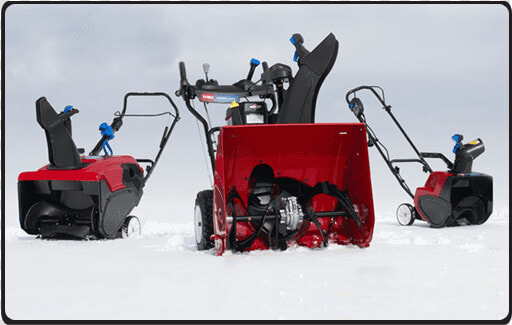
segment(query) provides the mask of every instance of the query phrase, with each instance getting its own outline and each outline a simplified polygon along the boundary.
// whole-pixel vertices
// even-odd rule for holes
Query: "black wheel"
[[[214,234],[213,227],[213,190],[205,190],[198,193],[195,202],[194,219],[195,237],[197,245],[198,250],[206,250],[214,247],[214,241],[209,238]]]
[[[141,232],[141,225],[139,219],[135,216],[128,216],[125,220],[121,228],[121,234],[122,238],[132,238],[140,236]]]
[[[396,213],[397,219],[399,224],[403,226],[409,226],[413,224],[415,219],[415,211],[414,207],[410,204],[406,203],[402,203],[397,209]]]

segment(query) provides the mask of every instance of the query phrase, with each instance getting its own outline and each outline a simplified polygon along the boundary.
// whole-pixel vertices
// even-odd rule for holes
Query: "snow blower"
[[[416,147],[391,111],[391,106],[386,104],[383,89],[377,86],[361,86],[348,91],[346,99],[350,109],[361,123],[365,124],[368,136],[368,146],[375,146],[389,168],[407,194],[414,200],[414,206],[408,203],[404,203],[399,206],[396,213],[398,222],[402,225],[412,225],[416,219],[425,221],[433,227],[439,227],[469,224],[483,224],[491,215],[493,206],[492,177],[486,174],[473,172],[472,167],[473,160],[483,153],[485,148],[481,139],[477,139],[463,145],[463,136],[457,133],[451,137],[456,142],[453,151],[455,158],[453,163],[441,153],[431,152],[420,152]],[[371,128],[367,124],[362,102],[357,96],[357,91],[368,90],[375,96],[401,132],[416,154],[418,158],[406,159],[391,159],[385,146],[380,142]],[[417,188],[414,195],[401,175],[397,164],[411,162],[420,163],[424,172],[430,174],[424,186]],[[448,171],[433,171],[425,158],[441,159],[447,166]]]
[[[338,42],[331,33],[311,52],[305,48],[301,34],[294,34],[290,40],[297,50],[294,58],[299,68],[294,77],[289,66],[279,63],[270,67],[264,62],[260,80],[251,82],[254,72],[260,61],[252,59],[247,77],[231,85],[221,85],[215,80],[208,78],[209,64],[203,65],[205,77],[192,85],[187,81],[185,63],[179,62],[181,82],[176,95],[182,97],[188,109],[203,126],[214,179],[213,190],[205,190],[197,194],[195,206],[195,237],[199,251],[214,247],[219,256],[227,249],[239,252],[261,249],[285,249],[291,245],[322,247],[329,243],[350,244],[366,247],[371,241],[374,223],[374,216],[365,126],[360,123],[346,123],[314,124],[316,100],[321,85],[337,58]],[[227,126],[212,128],[208,111],[209,104],[229,104],[226,115]],[[203,103],[205,112],[201,114],[194,106],[194,98]],[[272,104],[269,110],[267,105],[269,100]]]
[[[37,122],[45,131],[48,146],[49,164],[36,171],[21,173],[18,178],[18,191],[20,222],[21,226],[28,234],[39,235],[43,238],[114,238],[135,236],[140,234],[140,222],[138,218],[129,214],[138,204],[143,194],[143,189],[158,161],[179,118],[178,108],[166,93],[131,93],[125,94],[122,112],[116,112],[111,126],[105,123],[100,124],[101,138],[87,157],[83,155],[84,149],[77,149],[72,138],[71,117],[79,111],[68,105],[61,114],[56,112],[44,96],[36,101]],[[170,115],[169,125],[165,127],[160,143],[158,153],[154,159],[135,159],[130,156],[113,156],[109,142],[121,127],[125,117],[145,117]],[[163,96],[170,104],[175,112],[168,111],[157,114],[126,114],[128,98],[135,96]],[[138,163],[146,165],[145,171]],[[105,156],[99,155],[103,148]]]

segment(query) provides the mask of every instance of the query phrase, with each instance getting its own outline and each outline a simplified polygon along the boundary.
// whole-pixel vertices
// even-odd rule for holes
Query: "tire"
[[[213,227],[213,190],[205,190],[198,193],[196,199],[195,203],[194,216],[194,222],[195,238],[198,250],[207,250],[214,247],[214,242],[210,237],[214,234]]]
[[[128,216],[125,220],[121,228],[121,237],[124,238],[135,238],[140,236],[141,234],[141,225],[139,219],[135,216]]]
[[[396,215],[398,223],[403,226],[409,226],[413,224],[415,219],[415,211],[414,207],[410,204],[406,203],[401,203],[403,204],[400,204],[396,211]]]

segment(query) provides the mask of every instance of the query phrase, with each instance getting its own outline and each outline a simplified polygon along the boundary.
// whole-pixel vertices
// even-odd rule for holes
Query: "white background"
[[[509,107],[509,57],[508,10],[502,5],[257,5],[74,5],[12,5],[6,10],[5,51],[5,212],[6,234],[6,311],[12,319],[471,319],[499,319],[508,313]],[[292,61],[294,49],[288,40],[294,32],[303,34],[306,48],[312,49],[331,31],[341,43],[337,62],[321,88],[317,105],[317,122],[356,122],[343,100],[347,90],[362,84],[375,84],[385,88],[387,101],[421,151],[439,151],[452,158],[452,134],[463,133],[466,140],[482,138],[487,150],[474,162],[474,170],[493,175],[495,212],[488,223],[477,227],[431,229],[420,223],[404,230],[394,222],[394,212],[399,203],[409,201],[375,150],[369,149],[376,217],[374,238],[369,249],[332,246],[323,250],[292,249],[285,252],[257,252],[213,257],[210,252],[195,252],[193,239],[192,214],[195,193],[210,186],[197,125],[180,98],[173,96],[179,84],[178,61],[186,61],[190,82],[203,77],[201,64],[210,63],[210,76],[227,85],[245,77],[252,57],[297,68]],[[36,124],[34,102],[42,95],[58,110],[71,103],[81,111],[73,117],[73,135],[77,145],[89,151],[99,138],[98,124],[111,121],[113,112],[121,108],[124,94],[130,91],[163,91],[171,94],[180,109],[182,116],[135,212],[143,221],[143,238],[134,241],[62,242],[37,240],[24,234],[18,227],[16,180],[18,173],[39,168],[48,162],[44,131]],[[139,158],[155,155],[165,120],[127,121],[111,144],[116,154],[129,154]],[[364,96],[368,121],[393,157],[412,157],[412,152],[389,119],[370,96]],[[158,112],[167,108],[162,100],[133,100],[133,111]],[[426,178],[419,166],[402,167],[402,171],[412,187],[421,186]],[[226,108],[212,106],[216,121],[220,124]],[[432,162],[436,170],[445,168],[442,163]]]

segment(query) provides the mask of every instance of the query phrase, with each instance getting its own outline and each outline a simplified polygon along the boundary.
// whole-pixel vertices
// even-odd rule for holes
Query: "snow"
[[[5,64],[5,157],[4,197],[5,209],[5,305],[7,315],[15,320],[56,319],[336,319],[347,320],[394,319],[426,320],[447,319],[503,319],[509,311],[509,68],[509,21],[505,6],[418,5],[384,6],[353,4],[343,6],[250,5],[251,16],[258,17],[260,24],[248,24],[238,5],[150,6],[89,6],[41,5],[12,6],[6,13]],[[148,184],[140,205],[134,212],[142,220],[143,236],[137,239],[102,241],[46,241],[27,235],[18,227],[17,178],[20,172],[35,170],[47,163],[46,139],[35,120],[34,101],[44,94],[57,109],[73,103],[81,112],[73,121],[73,135],[77,146],[87,148],[98,141],[98,124],[111,120],[127,91],[165,91],[171,94],[178,87],[178,61],[185,60],[191,82],[203,76],[201,65],[207,61],[211,64],[210,76],[225,84],[234,82],[246,75],[248,58],[255,57],[273,63],[282,62],[296,68],[288,39],[293,32],[303,33],[308,49],[331,30],[340,42],[340,55],[318,96],[317,122],[356,122],[343,99],[345,91],[363,83],[382,85],[397,117],[421,151],[436,151],[453,158],[450,136],[457,131],[470,140],[480,136],[486,144],[486,152],[475,161],[474,170],[492,175],[495,211],[487,223],[480,226],[433,229],[420,221],[409,227],[398,226],[393,214],[398,204],[410,199],[398,185],[376,150],[369,149],[373,195],[376,214],[375,236],[369,248],[332,245],[325,249],[290,248],[286,251],[263,251],[215,256],[211,251],[199,252],[195,249],[192,221],[195,194],[206,187],[211,174],[205,166],[204,143],[197,134],[200,128],[181,100],[172,96],[181,111],[181,118]],[[129,154],[137,158],[153,158],[166,120],[127,120],[115,139],[115,153]],[[413,152],[372,97],[366,105],[370,124],[394,158],[410,158]],[[401,166],[401,173],[413,189],[424,184],[426,176],[414,164]],[[157,113],[168,107],[158,102],[132,102],[133,112]],[[268,35],[269,25],[282,17],[284,11],[288,19],[284,28],[273,28],[271,37],[246,37],[250,35]],[[224,123],[225,107],[210,110],[212,120]],[[441,161],[430,162],[436,171],[446,168]],[[233,40],[237,40],[236,50],[225,46]]]
[[[196,251],[191,214],[173,221],[142,219],[143,233],[141,238],[92,241],[69,241],[41,240],[25,234],[19,227],[13,225],[6,228],[6,314],[15,320],[130,319],[237,319],[286,320],[301,319],[324,320],[389,319],[400,320],[502,319],[508,314],[509,298],[509,207],[497,209],[485,225],[434,229],[419,221],[409,227],[400,227],[392,215],[378,215],[373,240],[369,248],[332,245],[322,249],[292,247],[285,251],[257,251],[246,253],[227,252],[221,257],[214,256],[212,251]]]

